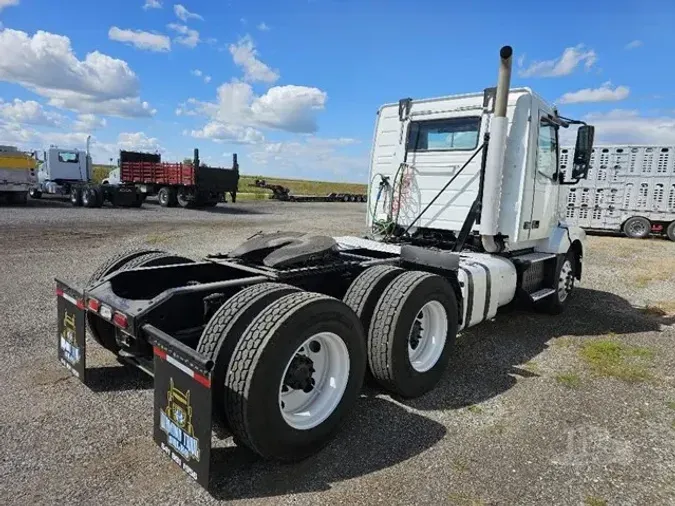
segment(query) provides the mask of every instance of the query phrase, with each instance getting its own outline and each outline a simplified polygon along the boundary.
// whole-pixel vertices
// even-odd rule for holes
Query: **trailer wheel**
[[[173,207],[175,203],[176,197],[175,193],[176,193],[174,189],[170,187],[162,187],[158,193],[158,201],[162,207]]]
[[[637,238],[642,239],[648,237],[651,231],[651,225],[650,221],[646,218],[639,216],[629,218],[624,224],[623,227],[623,231],[626,236],[632,238]]]
[[[385,388],[403,397],[412,398],[422,395],[430,390],[438,383],[448,364],[455,340],[458,326],[458,306],[454,290],[447,280],[438,275],[417,271],[409,271],[397,277],[388,285],[376,306],[368,336],[368,356],[370,368],[376,381]]]
[[[269,305],[252,322],[244,332],[235,348],[226,377],[226,410],[233,434],[236,440],[264,458],[286,461],[300,460],[316,452],[329,442],[356,401],[362,386],[366,362],[364,333],[359,320],[352,310],[342,302],[331,297],[311,292],[301,292],[287,295]]]
[[[179,189],[176,193],[176,200],[178,205],[182,208],[189,208],[193,205],[193,201],[187,198],[187,192],[183,189]],[[198,204],[198,200],[195,198],[194,204]]]
[[[286,284],[269,282],[253,285],[245,288],[226,300],[209,320],[196,347],[197,351],[213,360],[215,364],[213,380],[214,418],[229,430],[229,424],[226,418],[225,407],[225,390],[224,386],[225,376],[234,349],[242,333],[255,317],[267,306],[283,296],[299,291],[299,288]]]
[[[70,195],[70,200],[73,206],[78,207],[82,206],[83,205],[82,196],[82,192],[81,188],[77,187],[73,187],[71,190]]]
[[[364,332],[367,336],[370,328],[374,310],[377,303],[385,289],[393,279],[406,271],[401,268],[385,265],[368,268],[359,274],[351,284],[342,300],[358,315],[364,328]]]
[[[673,221],[667,228],[666,232],[666,236],[672,241],[675,241],[675,221]]]
[[[37,199],[41,198],[42,194],[41,190],[35,189],[34,188],[29,190],[29,196],[33,199]]]

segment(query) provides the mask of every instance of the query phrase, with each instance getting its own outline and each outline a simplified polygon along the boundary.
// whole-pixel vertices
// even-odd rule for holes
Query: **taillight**
[[[113,316],[113,322],[118,326],[123,328],[127,328],[128,324],[127,316],[121,313],[117,312],[115,312]]]
[[[89,299],[88,302],[88,309],[94,312],[98,312],[101,306],[101,304],[98,300],[94,299]]]

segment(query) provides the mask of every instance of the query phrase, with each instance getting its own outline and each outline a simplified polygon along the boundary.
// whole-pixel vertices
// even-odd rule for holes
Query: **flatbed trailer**
[[[374,232],[365,237],[314,235],[297,232],[258,233],[229,252],[215,253],[199,260],[156,249],[131,250],[112,257],[95,271],[85,286],[79,287],[57,277],[58,356],[61,363],[86,384],[87,336],[121,360],[154,377],[154,440],[164,453],[202,486],[209,487],[212,431],[232,434],[235,443],[266,459],[292,463],[318,452],[331,440],[357,401],[368,370],[374,382],[389,393],[404,398],[420,397],[435,387],[446,372],[458,333],[495,317],[500,308],[519,300],[549,315],[563,312],[582,273],[585,232],[555,220],[557,197],[561,183],[557,131],[576,122],[562,117],[528,88],[509,90],[512,48],[501,48],[498,86],[478,93],[387,104],[378,111],[370,180],[396,181],[399,173],[413,191],[396,199],[400,206],[383,232],[378,202],[388,184],[370,185],[368,223]],[[587,176],[594,128],[584,123],[578,129],[571,177],[577,181]],[[401,141],[393,143],[390,134],[400,128]],[[506,142],[531,136],[536,142]],[[448,143],[451,148],[439,151],[438,143]],[[425,171],[407,170],[423,164]],[[474,201],[466,207],[462,195]]]
[[[231,194],[232,202],[236,202],[239,177],[239,168],[236,154],[233,154],[233,163],[231,168],[210,167],[201,163],[198,149],[194,149],[194,159],[189,163],[182,162],[176,163],[161,162],[161,154],[125,151],[120,151],[119,178],[122,183],[136,185],[144,197],[157,195],[160,205],[167,207],[179,206],[184,208],[193,207],[212,207],[225,200],[225,193]]]
[[[293,202],[367,202],[367,194],[343,192],[332,192],[326,195],[292,195],[289,188],[281,185],[268,183],[264,180],[254,180],[251,186],[268,189],[272,191],[271,199]]]

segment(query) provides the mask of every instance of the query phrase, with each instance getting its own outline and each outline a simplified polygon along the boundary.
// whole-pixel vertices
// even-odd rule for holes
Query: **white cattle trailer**
[[[618,145],[599,145],[593,149],[588,177],[571,186],[564,187],[559,203],[559,210],[566,222],[589,230],[623,232],[627,237],[644,238],[652,234],[665,235],[675,242],[675,145],[642,145],[622,144]],[[560,163],[563,170],[568,164],[574,146],[562,146]]]

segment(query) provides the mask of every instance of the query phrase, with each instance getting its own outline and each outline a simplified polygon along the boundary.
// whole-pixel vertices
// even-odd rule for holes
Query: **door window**
[[[557,173],[557,132],[555,127],[547,121],[542,119],[539,126],[538,147],[537,172],[553,180]]]

